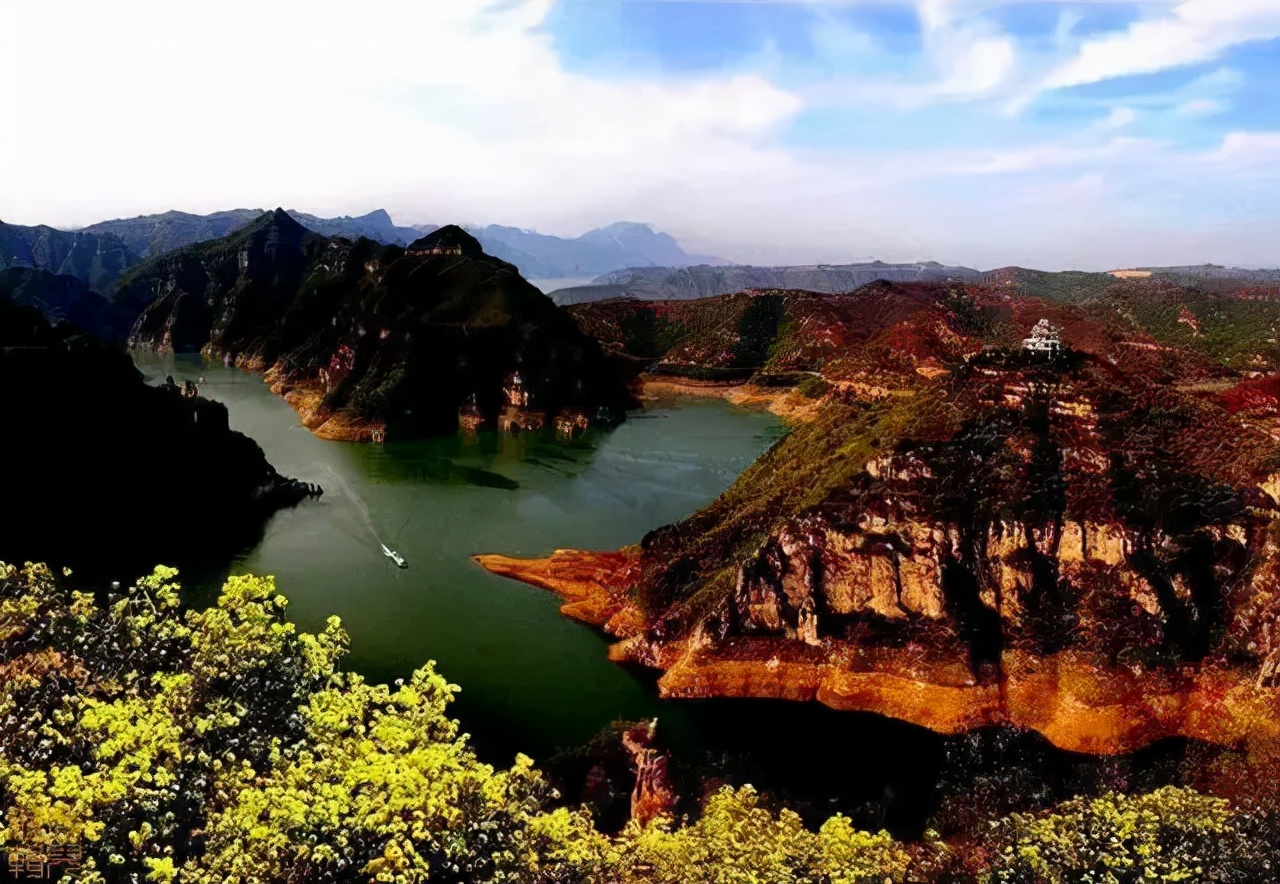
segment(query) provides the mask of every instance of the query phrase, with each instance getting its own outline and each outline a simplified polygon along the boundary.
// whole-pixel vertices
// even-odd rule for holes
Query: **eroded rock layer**
[[[616,636],[610,658],[663,670],[658,689],[667,697],[763,697],[810,701],[899,718],[948,734],[996,724],[1034,729],[1062,749],[1099,754],[1123,753],[1176,735],[1247,750],[1251,758],[1275,772],[1280,738],[1280,487],[1280,432],[1268,383],[1206,384],[1156,370],[1141,372],[1107,356],[1103,332],[1085,327],[1094,354],[1051,336],[1030,336],[1022,348],[958,348],[937,373],[920,373],[872,401],[854,391],[832,390],[816,417],[780,442],[708,508],[617,553],[562,552],[535,562],[480,556],[483,567],[555,591],[567,600],[563,610]]]

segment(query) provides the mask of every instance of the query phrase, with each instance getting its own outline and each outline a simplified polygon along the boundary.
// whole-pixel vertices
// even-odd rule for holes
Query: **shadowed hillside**
[[[0,478],[9,510],[0,537],[0,561],[40,561],[70,566],[85,578],[129,577],[157,561],[186,565],[221,563],[255,541],[267,518],[278,508],[299,502],[305,489],[276,473],[254,441],[229,429],[226,406],[203,398],[185,398],[176,390],[148,387],[123,351],[64,327],[52,328],[38,311],[0,297],[0,407],[6,427]]]

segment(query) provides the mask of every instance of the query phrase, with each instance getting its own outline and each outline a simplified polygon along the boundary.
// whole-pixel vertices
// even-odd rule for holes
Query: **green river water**
[[[462,690],[455,709],[484,741],[505,743],[504,734],[519,733],[521,745],[536,753],[583,742],[616,718],[662,717],[672,728],[687,725],[678,709],[657,701],[650,681],[605,660],[606,640],[591,629],[561,617],[554,595],[480,570],[469,557],[481,552],[540,557],[559,547],[610,549],[636,541],[653,528],[683,518],[715,498],[782,433],[774,417],[708,400],[681,400],[635,413],[622,426],[579,447],[534,444],[488,435],[469,445],[457,437],[371,446],[320,440],[301,426],[294,411],[255,375],[182,357],[138,365],[154,384],[170,372],[179,380],[205,378],[200,392],[229,406],[231,426],[255,439],[280,473],[323,486],[324,496],[275,515],[259,545],[231,565],[234,572],[275,575],[279,590],[290,599],[290,617],[306,630],[319,629],[330,614],[339,614],[352,639],[350,665],[374,679],[400,678],[430,659]],[[479,483],[449,465],[475,468],[518,483],[514,490]],[[381,552],[380,542],[403,554],[410,567],[401,571]]]
[[[330,614],[339,614],[352,640],[348,665],[375,681],[395,680],[431,659],[461,691],[452,708],[484,758],[506,765],[518,750],[542,759],[585,743],[615,721],[659,717],[662,740],[682,762],[713,768],[728,778],[795,795],[816,811],[852,811],[865,824],[911,831],[929,804],[941,743],[929,732],[877,716],[835,712],[813,703],[749,700],[663,701],[656,696],[655,673],[617,666],[606,659],[607,637],[558,613],[559,599],[545,591],[487,573],[470,560],[477,552],[540,557],[557,548],[612,549],[637,541],[651,529],[681,519],[711,501],[784,432],[774,417],[713,400],[677,399],[638,411],[619,427],[572,448],[488,435],[471,445],[456,437],[380,445],[323,441],[302,427],[295,412],[254,374],[204,364],[196,357],[139,360],[148,381],[196,379],[202,394],[227,404],[232,427],[254,438],[281,474],[323,486],[324,495],[274,515],[258,545],[229,564],[229,572],[275,576],[278,590],[290,599],[289,617],[306,630],[318,630]],[[194,604],[213,600],[224,574],[186,579]],[[410,567],[401,571],[381,552],[380,542],[402,553]]]

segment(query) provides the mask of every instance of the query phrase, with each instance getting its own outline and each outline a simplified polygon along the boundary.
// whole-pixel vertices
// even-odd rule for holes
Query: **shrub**
[[[1126,884],[1130,882],[1252,882],[1274,879],[1275,832],[1270,843],[1251,832],[1253,820],[1234,812],[1225,800],[1201,794],[1191,789],[1169,786],[1144,795],[1106,794],[1096,798],[1077,798],[1060,805],[1050,813],[1038,816],[1014,814],[999,823],[993,835],[999,858],[984,877],[985,882],[1046,882],[1050,884]]]
[[[805,398],[817,399],[827,394],[831,388],[830,384],[822,378],[817,376],[809,376],[798,384],[797,389]]]

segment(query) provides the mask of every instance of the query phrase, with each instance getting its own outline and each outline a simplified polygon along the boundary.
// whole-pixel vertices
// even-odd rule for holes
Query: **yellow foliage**
[[[190,884],[320,879],[513,884],[897,884],[906,880],[911,857],[889,834],[858,831],[846,817],[833,817],[814,833],[790,809],[770,810],[750,786],[713,794],[695,821],[630,825],[616,838],[599,833],[585,809],[547,808],[551,792],[527,756],[501,771],[479,761],[447,709],[456,691],[429,663],[395,686],[375,685],[339,668],[349,642],[336,617],[317,635],[300,633],[284,619],[286,603],[270,578],[232,577],[214,607],[182,613],[173,569],[161,569],[99,606],[91,594],[64,592],[46,567],[0,567],[0,659],[12,661],[15,645],[43,662],[0,683],[0,845],[81,844],[85,858],[78,881],[141,880]],[[1046,816],[1014,816],[1001,823],[1007,849],[988,877],[992,881],[1148,880],[1195,881],[1214,840],[1236,837],[1227,803],[1186,790],[1164,789],[1146,796],[1079,799]]]

